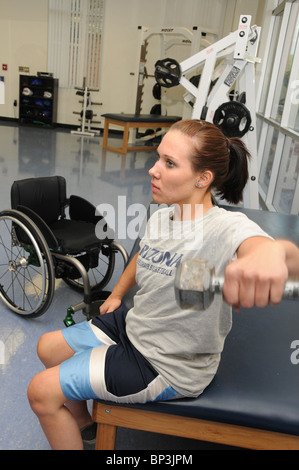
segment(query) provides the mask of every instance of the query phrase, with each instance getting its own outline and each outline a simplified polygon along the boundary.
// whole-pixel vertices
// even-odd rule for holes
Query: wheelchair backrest
[[[31,178],[15,181],[13,184],[11,190],[11,205],[12,209],[16,209],[20,205],[28,207],[35,212],[48,224],[50,224],[58,220],[59,216],[64,216],[64,208],[67,204],[66,191],[66,182],[64,178],[60,176],[53,176],[49,177]]]

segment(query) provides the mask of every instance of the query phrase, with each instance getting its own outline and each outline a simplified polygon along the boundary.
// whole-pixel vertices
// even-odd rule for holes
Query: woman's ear
[[[200,174],[196,181],[196,187],[197,187],[201,188],[210,186],[214,178],[214,177],[213,173],[209,170],[206,170],[206,171]]]

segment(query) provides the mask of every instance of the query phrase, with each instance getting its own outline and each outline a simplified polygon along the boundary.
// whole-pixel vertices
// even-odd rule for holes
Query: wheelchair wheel
[[[103,290],[110,280],[112,276],[114,270],[115,262],[115,248],[110,244],[106,244],[108,245],[103,245],[99,254],[97,266],[89,269],[88,274],[90,285],[92,291],[99,291]],[[63,278],[67,285],[80,292],[84,291],[83,290],[83,281],[81,277],[76,279],[73,279],[66,277]]]
[[[30,318],[37,317],[43,314],[48,308],[52,300],[55,286],[55,277],[52,257],[44,238],[37,226],[27,216],[16,210],[0,211],[0,297],[5,304],[13,311],[18,314]]]

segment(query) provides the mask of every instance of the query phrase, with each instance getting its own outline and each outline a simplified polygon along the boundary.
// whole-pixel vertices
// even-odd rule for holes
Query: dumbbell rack
[[[78,101],[83,104],[81,112],[75,111],[72,113],[80,115],[81,126],[76,130],[71,131],[72,134],[90,137],[93,137],[100,134],[100,130],[91,129],[91,123],[100,123],[100,121],[94,121],[93,117],[98,115],[93,113],[92,108],[91,110],[90,105],[100,105],[103,103],[91,102],[89,98],[91,92],[98,92],[99,90],[94,88],[90,88],[86,87],[84,82],[83,87],[74,87],[77,91],[77,95],[83,96],[83,100]]]

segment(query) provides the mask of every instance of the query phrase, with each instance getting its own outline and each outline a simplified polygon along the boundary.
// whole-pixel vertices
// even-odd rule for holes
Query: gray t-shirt
[[[174,282],[176,268],[184,258],[204,258],[214,267],[216,276],[224,276],[226,266],[234,257],[239,246],[245,239],[255,236],[268,236],[260,227],[240,212],[230,212],[216,206],[194,221],[173,222],[173,207],[159,210],[153,214],[148,223],[145,234],[140,243],[140,251],[137,260],[136,282],[139,288],[134,298],[134,306],[128,313],[126,322],[127,334],[132,343],[173,388],[183,395],[193,397],[200,395],[213,378],[217,370],[225,339],[231,328],[232,318],[232,310],[223,300],[221,295],[216,295],[210,307],[204,311],[180,309],[175,299]]]

